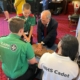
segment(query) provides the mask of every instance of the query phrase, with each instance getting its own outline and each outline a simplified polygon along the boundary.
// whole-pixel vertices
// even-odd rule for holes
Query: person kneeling
[[[64,36],[61,40],[58,45],[58,53],[55,52],[51,54],[50,53],[46,53],[41,56],[43,57],[41,57],[39,62],[38,67],[43,70],[44,73],[43,74],[42,80],[74,80],[72,79],[76,80],[75,77],[76,79],[79,73],[79,68],[77,63],[75,62],[74,61],[76,57],[78,50],[78,41],[76,37],[69,35],[65,35],[67,36]]]
[[[2,62],[2,69],[6,75],[6,76],[10,78],[10,80],[31,80],[36,73],[37,72],[35,72],[37,68],[36,66],[37,60],[35,59],[35,55],[32,47],[30,43],[28,42],[22,41],[21,38],[22,34],[23,36],[24,30],[24,21],[22,19],[16,18],[11,18],[9,21],[9,28],[11,32],[8,36],[4,37],[1,37],[0,40],[0,59]]]

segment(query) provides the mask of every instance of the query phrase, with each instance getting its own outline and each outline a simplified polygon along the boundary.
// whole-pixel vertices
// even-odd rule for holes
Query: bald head
[[[48,24],[51,18],[51,14],[49,10],[44,10],[41,14],[41,21],[43,24],[44,25]]]
[[[45,17],[46,19],[50,19],[51,17],[51,12],[49,10],[45,10],[41,13],[41,17]]]

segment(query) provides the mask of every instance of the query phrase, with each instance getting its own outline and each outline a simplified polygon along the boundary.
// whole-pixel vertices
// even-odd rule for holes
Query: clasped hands
[[[42,51],[43,45],[40,43],[38,43],[35,51],[37,52]],[[23,33],[24,40],[27,40],[25,41],[30,42],[30,38],[25,35],[27,34]]]
[[[43,47],[41,43],[38,43],[35,51],[36,52],[42,51],[42,49]]]

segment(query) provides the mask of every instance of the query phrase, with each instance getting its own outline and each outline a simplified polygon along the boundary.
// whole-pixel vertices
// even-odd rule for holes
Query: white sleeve
[[[42,64],[45,63],[46,58],[48,54],[51,54],[49,53],[44,53],[41,57],[38,64],[38,68],[42,69]]]

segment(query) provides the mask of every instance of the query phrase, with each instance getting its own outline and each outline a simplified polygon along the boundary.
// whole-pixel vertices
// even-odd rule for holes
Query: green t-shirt
[[[31,45],[30,44],[30,43],[25,42],[21,40],[20,41],[20,36],[19,36],[15,34],[12,34],[12,33],[6,37],[4,37],[0,38],[0,59],[2,62],[2,68],[4,72],[7,76],[12,78],[13,79],[14,79],[24,74],[27,70],[29,65],[28,60],[33,58],[35,56],[34,53],[34,52]]]
[[[34,17],[29,16],[27,19],[23,16],[21,17],[19,17],[25,20],[24,28],[24,32],[29,32],[32,25],[33,27],[35,24],[35,17],[33,16]]]

